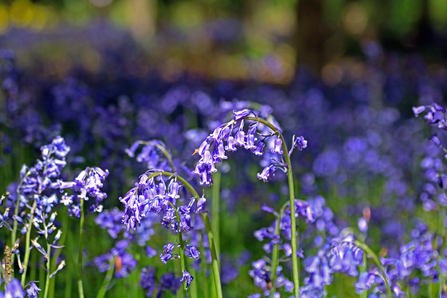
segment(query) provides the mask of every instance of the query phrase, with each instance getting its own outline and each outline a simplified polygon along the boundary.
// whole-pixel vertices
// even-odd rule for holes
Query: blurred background
[[[432,64],[443,59],[446,52],[447,0],[362,0],[358,1],[336,0],[200,0],[196,1],[116,0],[2,0],[0,4],[0,44],[19,51],[33,52],[32,57],[22,58],[20,63],[36,68],[39,59],[51,59],[54,63],[49,75],[65,76],[72,64],[76,63],[93,73],[101,68],[102,58],[95,45],[107,33],[92,29],[102,26],[109,28],[108,34],[117,35],[107,41],[116,45],[125,42],[123,34],[127,33],[140,50],[134,60],[144,61],[139,71],[145,72],[156,68],[166,80],[175,80],[184,71],[201,76],[238,80],[252,80],[282,84],[290,83],[294,76],[297,65],[306,66],[315,73],[322,76],[326,84],[335,84],[340,78],[340,61],[349,59],[350,64],[367,52],[374,55],[374,51],[382,51],[374,43],[382,45],[384,51],[394,51],[408,53],[417,52],[423,54]],[[92,40],[87,37],[87,33],[99,35]],[[24,38],[25,33],[35,38]]]

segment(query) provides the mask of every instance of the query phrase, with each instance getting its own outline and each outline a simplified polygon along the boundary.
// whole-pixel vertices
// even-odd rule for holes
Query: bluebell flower
[[[301,151],[306,148],[307,148],[308,141],[303,138],[305,137],[301,136],[295,139],[293,144],[293,148],[297,148],[300,152]]]
[[[236,132],[235,139],[235,144],[239,146],[244,146],[245,142],[245,132],[242,130],[240,130]]]
[[[277,137],[274,142],[274,147],[271,151],[271,153],[278,154],[283,154],[282,145],[282,140],[278,137]]]
[[[258,128],[258,123],[255,123],[249,127],[244,145],[245,149],[250,150],[254,149],[256,148],[255,144],[257,128]]]
[[[27,296],[31,298],[37,298],[38,296],[38,292],[42,291],[41,290],[35,283],[36,282],[30,282],[29,284],[29,288],[26,289]]]
[[[132,145],[129,149],[125,149],[125,151],[129,156],[130,157],[134,157],[135,152],[138,148],[140,144],[140,141],[137,141],[132,144]]]
[[[233,112],[234,116],[233,119],[236,121],[246,118],[251,113],[253,112],[248,109],[245,109],[243,110],[238,111],[234,110]]]
[[[206,204],[206,199],[203,195],[198,201],[197,204],[196,213],[201,213],[205,212]]]
[[[277,167],[274,165],[270,165],[265,168],[264,168],[262,172],[257,174],[257,178],[266,182],[270,181],[274,176],[277,170]]]
[[[200,257],[200,253],[195,246],[189,245],[188,244],[185,248],[185,252],[187,256],[194,259],[198,259]]]
[[[25,298],[25,293],[21,286],[20,282],[18,279],[14,278],[6,285],[5,294],[5,298]]]
[[[188,271],[184,270],[183,273],[182,279],[179,281],[186,283],[186,288],[188,289],[190,286],[194,278],[195,277],[192,277]]]
[[[232,152],[237,151],[237,149],[235,145],[236,145],[235,137],[231,136],[229,136],[227,143],[227,147],[226,145],[225,150],[232,151]]]
[[[412,108],[416,118],[417,116],[418,118],[418,115],[425,111],[426,107],[424,106],[420,106],[418,107],[414,107]]]

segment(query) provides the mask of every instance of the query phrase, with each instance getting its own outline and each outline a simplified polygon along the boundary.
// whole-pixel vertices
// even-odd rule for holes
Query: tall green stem
[[[360,273],[366,272],[367,268],[367,265],[366,254],[363,254],[363,263],[360,270],[361,271]],[[365,290],[360,294],[360,298],[367,298],[368,294],[368,292],[369,291]]]
[[[214,234],[215,240],[216,250],[218,257],[220,254],[220,218],[219,214],[220,210],[220,192],[221,176],[221,172],[219,171],[214,174],[213,180],[212,191],[212,208],[211,212],[212,216],[211,215],[212,221],[212,230]]]
[[[381,271],[383,280],[384,280],[387,290],[387,297],[390,298],[392,297],[392,293],[391,289],[386,272],[381,263],[380,260],[374,252],[365,244],[355,239],[354,244],[360,248],[370,256],[373,260],[380,271]]]
[[[206,268],[205,251],[203,243],[204,241],[204,237],[203,232],[201,232],[200,249],[201,256],[200,261],[201,261],[202,277],[202,278],[203,298],[209,298],[208,280],[206,276]]]
[[[47,249],[46,254],[47,252],[46,261],[47,259],[46,268],[46,277],[44,294],[44,298],[47,298],[49,293],[50,283],[50,277],[51,271],[50,273],[51,263],[51,246],[49,242],[49,234],[47,226],[44,219],[43,223],[44,229],[44,235],[47,242]]]
[[[191,272],[191,275],[195,277],[196,281],[192,282],[189,289],[190,297],[192,298],[196,298],[198,297],[197,292],[197,282],[198,284],[197,277],[197,271],[195,269],[187,267],[189,272]]]
[[[204,222],[207,233],[208,240],[211,253],[212,261],[213,276],[215,283],[215,289],[218,298],[223,298],[220,277],[219,265],[214,238],[211,227],[208,215],[207,213],[201,213]],[[170,172],[162,171],[157,171],[151,173],[148,178],[150,179],[159,175],[170,177],[176,176],[178,181],[184,185],[190,192],[195,198],[196,202],[199,200],[199,196],[195,189],[182,177]]]
[[[21,279],[21,284],[23,288],[25,285],[26,275],[29,261],[30,253],[31,232],[33,226],[33,222],[34,214],[37,204],[37,200],[34,200],[32,208],[30,214],[29,224],[28,229],[26,235],[26,244],[24,262],[24,270]]]
[[[84,201],[85,200],[81,199],[80,208],[81,216],[80,221],[79,240],[79,244],[78,265],[78,288],[79,296],[80,298],[84,298],[83,288],[82,277],[83,257],[83,238],[84,230],[83,232],[84,226]]]
[[[51,247],[49,242],[48,241],[47,243],[47,265],[46,271],[47,269],[46,277],[44,294],[44,298],[47,298],[49,293],[50,283],[50,277],[51,271],[50,273],[51,259]],[[46,236],[47,242],[48,240],[47,230],[46,232]]]
[[[247,117],[246,120],[250,120],[258,122],[263,124],[267,126],[275,133],[279,136],[282,142],[282,148],[283,152],[284,160],[287,166],[287,172],[289,191],[290,214],[291,224],[291,236],[292,258],[293,279],[294,283],[294,294],[295,298],[299,298],[299,285],[300,287],[299,278],[299,266],[297,254],[297,241],[299,238],[297,234],[296,224],[295,209],[295,202],[294,185],[293,172],[290,158],[288,149],[286,143],[282,134],[274,125],[265,120],[261,118],[255,117]]]
[[[274,298],[276,291],[276,287],[277,269],[279,261],[279,249],[278,244],[275,244],[273,249],[272,256],[272,261],[271,265],[272,267],[271,272],[271,276],[272,286],[270,290],[270,298]],[[285,203],[280,210],[280,212],[275,225],[275,235],[280,236],[280,225],[284,210],[286,208],[288,203]]]
[[[74,258],[69,258],[66,260],[70,263],[67,266],[65,273],[65,289],[64,298],[71,298],[72,294],[72,286],[73,282],[72,276],[73,276],[72,272],[74,271],[75,266],[75,262]],[[68,236],[67,241],[67,247],[69,251],[72,250],[73,244],[73,238]],[[71,225],[67,226],[68,227]]]
[[[51,272],[55,271],[57,267],[57,262],[62,250],[58,249],[55,253],[53,257]],[[50,282],[50,289],[49,298],[54,298],[55,287],[56,277],[59,275],[54,275]],[[64,246],[68,232],[66,229],[66,232],[62,233],[62,235],[59,242],[58,243],[59,246]],[[62,227],[68,229],[69,225],[68,220],[69,220],[69,216],[68,214],[64,214],[63,223],[62,222]]]
[[[178,240],[180,247],[179,246],[180,253],[181,269],[182,275],[185,270],[186,270],[185,261],[184,246],[182,234],[181,232],[178,232]],[[187,298],[187,296],[186,292],[187,292],[186,288],[186,284],[182,284],[182,292],[183,298]],[[178,213],[176,210],[177,220],[180,227],[180,222]]]
[[[209,218],[207,213],[202,213],[203,221],[204,221],[207,232],[208,239],[211,253],[212,261],[213,276],[214,278],[215,288],[217,295],[218,298],[222,298],[223,296],[221,286],[220,274],[218,257],[217,256],[216,250],[213,233],[212,234]]]
[[[217,171],[213,176],[213,183],[211,187],[211,196],[212,200],[211,209],[211,225],[214,237],[216,248],[216,252],[218,257],[220,257],[220,213],[219,215],[220,209],[220,192],[221,172]],[[216,293],[212,291],[211,296],[212,298],[216,298]],[[212,281],[212,285],[215,283]]]
[[[108,287],[113,276],[115,265],[115,257],[112,257],[109,262],[109,267],[107,271],[106,276],[98,293],[97,298],[103,298],[108,289]]]
[[[16,204],[14,212],[15,217],[17,217],[19,212],[20,203],[21,189],[23,182],[23,181],[29,174],[29,172],[27,172],[21,180],[17,188],[17,193]],[[14,219],[12,235],[11,240],[11,247],[14,247],[16,241],[16,237],[18,222],[15,220]],[[13,269],[14,267],[14,259],[15,254],[13,254],[11,258],[11,265]]]

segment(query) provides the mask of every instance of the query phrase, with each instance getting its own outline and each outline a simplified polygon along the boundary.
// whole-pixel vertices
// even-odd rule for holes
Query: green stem
[[[72,292],[72,272],[75,267],[75,262],[74,258],[67,258],[67,263],[69,262],[65,271],[66,276],[65,277],[65,291],[64,298],[71,298]],[[68,251],[72,250],[73,244],[73,238],[68,236],[67,241],[67,245]],[[68,228],[70,225],[66,227]]]
[[[81,199],[80,207],[81,215],[80,221],[79,240],[79,244],[78,265],[78,288],[79,296],[80,298],[84,298],[83,285],[82,281],[83,253],[83,238],[84,230],[83,232],[84,224],[84,201],[85,200]]]
[[[173,172],[176,172],[174,164],[170,154],[169,153],[165,147],[155,142],[149,141],[140,141],[141,144],[149,145],[151,144],[153,145],[161,151],[167,159]]]
[[[33,226],[33,219],[35,210],[37,205],[37,201],[35,199],[30,213],[30,217],[28,229],[26,235],[26,244],[24,262],[24,271],[21,278],[21,281],[22,289],[25,285],[26,275],[28,267],[29,260],[30,254],[31,231]]]
[[[292,258],[293,279],[294,283],[294,292],[295,298],[298,298],[300,289],[299,288],[299,266],[297,254],[297,240],[300,238],[297,234],[296,224],[295,209],[295,202],[294,185],[293,172],[290,158],[288,149],[286,143],[282,134],[274,125],[263,119],[256,117],[247,117],[246,120],[250,120],[258,122],[263,124],[267,126],[275,133],[279,136],[282,142],[282,148],[283,152],[284,160],[288,168],[287,172],[289,191],[290,214],[291,224],[291,236]]]
[[[201,232],[200,249],[201,256],[200,261],[201,261],[202,277],[203,297],[205,298],[209,298],[209,291],[208,284],[208,280],[206,276],[206,268],[205,251],[203,243],[204,241],[204,237],[203,232]]]
[[[381,263],[380,260],[374,252],[365,244],[355,239],[354,244],[360,248],[365,252],[371,257],[382,274],[382,277],[384,281],[387,288],[387,297],[391,298],[392,297],[392,293],[390,285],[387,277],[386,272]]]
[[[272,256],[272,261],[271,265],[272,267],[271,272],[271,276],[272,286],[270,290],[270,298],[274,298],[276,291],[276,277],[277,279],[276,273],[279,261],[279,249],[278,244],[275,244],[273,249]],[[280,212],[275,225],[275,235],[280,236],[280,227],[281,219],[283,215],[283,213],[288,204],[289,203],[285,203],[280,210]]]
[[[16,216],[18,216],[20,204],[21,189],[23,182],[23,181],[29,174],[29,172],[27,172],[21,180],[17,188],[17,200],[14,212],[15,217]],[[15,220],[14,219],[12,235],[11,240],[11,247],[14,247],[16,241],[16,237],[18,222]],[[11,258],[11,267],[14,268],[14,259],[15,254],[13,254]]]
[[[166,148],[158,144],[154,144],[165,156],[167,158],[173,172],[176,172],[174,164],[170,154],[169,153]]]
[[[212,260],[212,265],[213,273],[215,288],[217,295],[218,298],[223,298],[223,294],[222,293],[220,276],[219,263],[216,251],[213,233],[212,232],[208,215],[207,213],[202,213],[203,221],[204,221],[207,232],[207,233]]]
[[[220,277],[219,264],[217,256],[214,238],[211,228],[209,218],[207,213],[202,213],[202,217],[204,222],[207,233],[210,250],[211,251],[212,263],[213,275],[215,283],[215,289],[218,298],[223,298]],[[195,197],[196,203],[199,199],[199,196],[194,188],[182,177],[170,172],[162,171],[156,171],[149,175],[148,179],[161,175],[169,177],[176,176],[178,181],[184,185],[191,193]]]
[[[214,234],[217,255],[220,256],[220,219],[219,215],[220,199],[220,192],[221,176],[221,172],[219,171],[214,174],[214,182],[212,186],[212,208],[211,212],[212,216],[211,215],[212,221],[212,230]]]
[[[366,254],[363,254],[363,263],[360,269],[360,273],[366,272],[367,268],[367,265]],[[368,292],[369,291],[365,290],[360,294],[360,298],[367,298],[368,294]]]
[[[32,253],[31,260],[32,258],[32,266],[30,274],[30,280],[32,281],[36,280],[37,264],[37,255],[36,253]],[[30,253],[31,255],[31,252]]]
[[[50,283],[50,277],[51,255],[51,247],[49,242],[47,242],[47,272],[46,277],[44,294],[44,298],[47,298],[49,293]],[[45,232],[47,241],[48,241],[48,237],[47,232]]]
[[[62,250],[61,249],[57,249],[53,257],[54,262],[52,262],[52,265],[51,272],[55,271],[57,267],[57,262]],[[54,298],[55,288],[56,276],[58,276],[58,274],[56,274],[51,280],[49,298]],[[67,230],[66,232],[62,233],[60,241],[58,243],[59,246],[64,246],[68,232]],[[63,220],[62,227],[68,229],[69,225],[68,220],[69,220],[69,216],[68,214],[64,214],[64,218]]]
[[[106,276],[98,293],[97,298],[103,298],[108,290],[108,287],[113,276],[115,265],[115,259],[113,256],[109,262],[109,267],[107,271]]]
[[[186,269],[185,262],[184,245],[181,232],[179,232],[178,235],[178,239],[180,246],[179,248],[180,252],[181,270],[182,274]],[[187,296],[186,291],[187,291],[186,287],[186,283],[184,283],[183,282],[182,287],[183,298],[187,298]],[[177,220],[180,227],[180,222],[178,213],[176,210],[177,216]]]
[[[191,284],[189,289],[190,295],[191,298],[196,298],[198,297],[197,292],[197,271],[194,269],[188,269],[188,271],[191,270],[191,275],[194,276],[196,281],[193,281]]]

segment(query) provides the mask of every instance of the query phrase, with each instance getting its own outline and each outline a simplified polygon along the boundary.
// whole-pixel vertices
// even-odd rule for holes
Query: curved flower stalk
[[[208,239],[212,257],[212,263],[217,297],[222,297],[219,268],[217,261],[217,256],[208,216],[205,210],[206,199],[199,196],[192,186],[184,179],[174,173],[163,171],[149,171],[140,177],[139,182],[123,197],[119,199],[125,206],[124,217],[123,221],[127,224],[127,229],[136,229],[144,218],[150,213],[154,213],[162,215],[161,224],[166,228],[178,234],[178,243],[169,243],[164,246],[164,250],[160,257],[163,263],[167,263],[169,260],[180,259],[182,272],[183,276],[181,281],[184,283],[183,292],[186,298],[186,291],[191,283],[193,278],[186,269],[185,262],[185,255],[193,259],[197,259],[200,254],[196,247],[186,243],[183,239],[183,234],[193,230],[192,221],[192,215],[197,214],[201,214],[206,227]],[[179,189],[181,185],[185,186],[194,197],[186,205],[180,205],[180,200]],[[167,177],[170,181],[168,187],[163,177]],[[179,253],[174,252],[174,248],[179,248]]]
[[[292,254],[290,242],[291,229],[290,216],[290,203],[283,204],[278,214],[274,209],[269,207],[264,204],[260,209],[264,211],[272,214],[277,218],[270,227],[260,229],[254,233],[255,237],[260,241],[266,239],[270,239],[269,243],[265,244],[263,248],[266,253],[271,253],[272,255],[270,266],[267,266],[266,261],[262,259],[253,263],[253,270],[250,271],[250,275],[254,278],[255,285],[263,290],[264,295],[273,298],[280,294],[276,290],[280,287],[284,287],[287,292],[293,293],[293,283],[285,278],[282,273],[282,268],[278,263],[289,261]],[[314,220],[309,204],[295,199],[296,217],[301,216],[305,217],[307,222],[313,222]],[[285,257],[279,258],[279,250],[283,251]],[[304,258],[301,249],[298,253],[300,258]]]
[[[269,146],[272,146],[270,152],[279,156],[283,156],[282,160],[271,158],[273,163],[265,167],[263,171],[257,174],[257,178],[267,182],[272,179],[278,169],[280,169],[287,173],[289,188],[289,201],[291,208],[291,235],[292,259],[294,290],[295,297],[299,297],[299,271],[297,255],[297,237],[295,211],[295,199],[293,174],[290,156],[295,148],[301,150],[307,147],[307,142],[303,137],[293,138],[291,151],[288,149],[285,141],[280,129],[273,124],[263,119],[258,117],[250,110],[246,109],[233,112],[234,116],[232,120],[219,126],[204,140],[200,146],[194,153],[198,153],[201,157],[192,173],[200,177],[200,184],[209,186],[213,183],[212,174],[217,172],[216,165],[229,157],[225,156],[226,151],[237,151],[237,147],[242,147],[256,155],[262,155],[265,147],[268,140],[272,140]],[[244,129],[244,124],[248,121],[253,124],[250,124],[247,133]],[[262,132],[258,132],[259,128],[263,128]],[[257,139],[258,135],[262,139]],[[253,114],[254,118],[249,116]]]
[[[149,170],[150,169],[162,169],[166,170],[166,162],[174,173],[175,171],[175,167],[174,162],[164,143],[158,140],[144,141],[139,140],[134,142],[131,147],[125,150],[125,151],[131,158],[135,156],[135,152],[137,151],[140,146],[143,146],[141,153],[140,152],[136,158],[138,162],[146,163]],[[160,151],[164,157],[164,160],[159,154]]]

